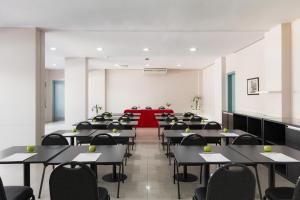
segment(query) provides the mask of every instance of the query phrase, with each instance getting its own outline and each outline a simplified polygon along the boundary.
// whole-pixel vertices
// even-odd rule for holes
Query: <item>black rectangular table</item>
[[[260,153],[264,153],[264,149],[263,151],[264,146],[262,145],[230,145],[229,147],[236,151],[247,158],[248,159],[253,163],[256,164],[264,164],[268,166],[268,181],[269,187],[274,187],[275,185],[275,170],[274,166],[277,164],[288,164],[285,162],[278,162],[268,158],[260,154]],[[296,163],[300,163],[300,151],[294,149],[287,146],[279,145],[273,145],[272,148],[272,152],[281,153],[282,153],[299,161],[297,162],[289,162],[289,164]]]
[[[37,154],[23,161],[16,161],[12,162],[4,161],[0,161],[0,164],[23,164],[23,168],[24,170],[23,172],[24,186],[30,186],[30,164],[44,164],[55,157],[60,154],[70,146],[62,145],[64,146],[35,146],[35,149],[33,153],[37,153]],[[0,159],[10,156],[16,153],[27,153],[26,146],[15,146],[8,148],[0,152]]]
[[[99,165],[113,165],[113,171],[112,178],[116,179],[118,182],[117,197],[119,198],[120,181],[121,173],[121,168],[123,168],[123,164],[126,151],[127,147],[124,145],[104,145],[102,146],[96,146],[96,152],[94,153],[102,153],[98,160],[94,162],[84,162],[84,164],[90,164],[92,169],[95,173],[97,176],[97,170],[96,166]],[[81,153],[88,153],[88,150],[89,146],[71,146],[71,147],[67,149],[59,155],[53,159],[48,162],[48,164],[55,165],[56,165],[67,162],[71,162],[75,157]],[[119,171],[117,175],[116,168],[117,164],[119,167]]]
[[[251,163],[251,161],[244,156],[239,153],[228,146],[213,146],[212,148],[212,152],[215,153],[220,153],[228,159],[231,161],[229,162],[209,162],[202,158],[199,154],[200,153],[204,153],[203,151],[203,147],[201,146],[185,146],[177,145],[171,147],[171,151],[173,152],[174,156],[174,178],[175,176],[175,166],[176,168],[176,173],[179,174],[179,167],[182,166],[199,166],[203,165],[204,167],[204,184],[206,187],[208,182],[210,173],[209,166],[212,164],[240,163],[245,164]],[[180,200],[180,189],[179,180],[177,177],[178,197]],[[183,173],[186,173],[185,169]]]
[[[95,131],[98,131],[95,129],[87,129],[83,130],[78,130],[75,132],[74,132],[71,130],[58,130],[52,133],[55,133],[60,134],[67,138],[70,138],[70,141],[71,145],[75,145],[75,139],[80,138],[90,137]],[[65,134],[67,133],[67,135],[63,135]]]
[[[99,122],[91,122],[93,130],[94,129],[106,129],[108,125],[109,124],[113,121],[101,121]],[[134,128],[138,125],[138,121],[130,121],[126,123],[121,123],[125,130],[126,129],[130,129]]]

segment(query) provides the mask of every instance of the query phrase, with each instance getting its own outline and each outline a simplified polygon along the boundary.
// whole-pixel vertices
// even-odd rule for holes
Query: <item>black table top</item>
[[[200,153],[205,153],[202,146],[186,146],[176,145],[170,147],[171,152],[173,153],[176,160],[179,165],[190,165],[211,164],[223,164],[219,162],[209,162],[202,158],[199,154]],[[212,146],[212,152],[210,153],[220,153],[228,159],[230,160],[230,163],[243,163],[248,164],[246,163],[251,163],[251,161],[239,153],[227,146]]]
[[[184,123],[185,123],[189,126],[195,126],[204,125],[207,123],[205,122],[198,122],[184,121]],[[170,126],[174,125],[172,123],[164,121],[158,121],[158,123],[160,127]]]
[[[221,133],[223,133],[223,130],[210,130],[198,129],[200,130],[194,129],[196,130],[191,130],[190,133],[193,133],[201,135],[203,137],[207,138],[211,137],[216,138],[235,138],[235,136],[228,136],[220,134]],[[185,130],[164,130],[164,136],[167,138],[181,138],[185,137],[181,134],[185,132]],[[236,133],[237,135],[250,134],[241,130],[231,130],[230,133]]]
[[[112,113],[113,116],[121,116],[125,114],[126,113]],[[140,113],[131,113],[135,116],[139,116],[142,114]]]
[[[264,153],[264,149],[263,151],[264,146],[262,145],[230,145],[229,147],[238,152],[246,157],[254,163],[261,164],[270,164],[274,163],[279,164],[286,164],[286,162],[280,163],[282,162],[274,161],[272,160],[260,154],[260,153]],[[282,153],[299,161],[295,163],[299,163],[300,161],[300,151],[294,149],[287,146],[281,145],[272,145],[272,152],[278,153]]]
[[[85,163],[87,164],[103,164],[101,165],[110,164],[118,164],[122,163],[125,155],[127,146],[125,145],[104,145],[102,146],[96,146],[96,152],[94,153],[102,153],[101,155],[96,162]],[[81,153],[88,153],[88,148],[90,147],[86,145],[84,146],[72,146],[67,149],[56,157],[48,162],[50,164],[58,164],[66,162],[71,162],[75,157]]]
[[[48,161],[61,153],[66,149],[70,147],[66,145],[61,145],[63,146],[35,146],[35,149],[33,153],[38,153],[24,161],[19,161],[13,162],[9,161],[9,162],[4,161],[0,161],[0,164],[11,164],[30,163],[44,163],[48,162]],[[27,153],[26,146],[15,146],[8,148],[0,152],[0,159],[7,157],[16,153]]]
[[[91,124],[97,126],[97,125],[101,126],[104,125],[102,126],[106,125],[106,126],[112,122],[113,121],[102,121],[98,122],[91,122]],[[132,121],[125,123],[121,123],[122,125],[127,126],[137,126],[138,125],[138,121]]]
[[[176,116],[183,116],[184,113],[168,113]],[[154,113],[155,116],[160,116],[164,113]]]
[[[75,132],[74,132],[71,130],[58,130],[53,133],[55,133],[59,134],[63,135],[65,137],[73,138],[82,137],[87,137],[91,135],[96,131],[98,130],[95,129],[87,129],[83,130],[78,130]],[[73,134],[64,135],[62,134],[65,134],[66,133],[75,133]]]
[[[135,137],[135,131],[133,130],[118,130],[118,133],[120,133],[120,135],[114,135],[112,134],[113,137],[126,138],[131,138]],[[92,137],[98,134],[103,133],[112,133],[112,131],[107,129],[102,129],[104,130],[98,130],[91,134],[90,136]]]

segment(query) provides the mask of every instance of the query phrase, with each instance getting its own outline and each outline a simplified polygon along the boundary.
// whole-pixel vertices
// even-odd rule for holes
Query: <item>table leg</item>
[[[207,187],[210,175],[210,168],[209,164],[205,164],[204,167],[204,187]]]
[[[178,195],[178,199],[180,199],[180,188],[179,179],[177,179],[177,183]],[[176,171],[178,175],[179,173],[179,168],[178,170],[179,167],[177,161],[176,163]]]
[[[275,172],[274,165],[272,164],[270,164],[268,168],[268,183],[269,187],[274,187],[275,185]]]
[[[24,179],[24,186],[30,186],[30,163],[24,163],[23,167]]]
[[[74,145],[75,141],[74,143],[74,137],[70,137],[70,142],[73,147]]]
[[[97,180],[98,180],[97,171],[97,165],[93,164],[91,164],[91,168],[95,175]]]
[[[115,164],[113,165],[113,174],[112,174],[114,180],[116,180],[117,179],[117,174],[116,174],[116,165]],[[118,179],[119,179],[119,178]]]
[[[160,141],[160,125],[158,125],[158,137]]]
[[[119,169],[118,178],[118,185],[117,194],[117,198],[119,198],[120,185],[121,173],[121,165],[119,165]],[[115,165],[114,164],[114,166],[115,166]]]
[[[185,174],[183,174],[185,181],[187,178],[187,166],[185,164],[183,167],[183,173]]]
[[[162,142],[163,150],[165,150],[164,141],[164,134],[162,134]]]
[[[226,145],[229,145],[229,138],[227,136],[225,140],[226,140]]]

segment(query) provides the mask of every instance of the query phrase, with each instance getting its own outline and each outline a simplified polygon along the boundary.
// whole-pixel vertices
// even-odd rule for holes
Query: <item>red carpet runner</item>
[[[158,123],[155,117],[155,113],[165,113],[163,112],[169,113],[173,113],[174,111],[170,109],[161,110],[157,109],[151,110],[142,109],[138,110],[127,109],[123,112],[140,113],[141,113],[140,119],[139,119],[137,128],[153,128],[158,127]]]

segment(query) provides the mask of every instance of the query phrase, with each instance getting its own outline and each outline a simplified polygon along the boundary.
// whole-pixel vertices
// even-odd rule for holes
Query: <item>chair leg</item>
[[[257,183],[260,197],[261,200],[263,200],[261,188],[259,177],[258,173],[257,166],[254,166],[256,175]]]
[[[200,169],[200,185],[202,182],[202,172],[203,168],[202,170],[203,166],[201,164]]]
[[[38,198],[42,197],[41,196],[42,189],[44,180],[45,172],[47,166],[45,164],[44,166],[42,176],[39,190]]]

